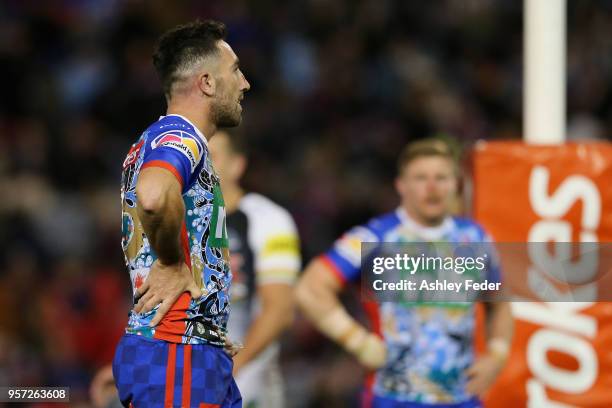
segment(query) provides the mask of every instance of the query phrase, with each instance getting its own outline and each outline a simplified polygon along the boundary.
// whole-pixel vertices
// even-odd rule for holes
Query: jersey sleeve
[[[201,141],[198,137],[187,132],[176,130],[171,130],[155,137],[150,140],[145,153],[142,169],[149,167],[159,167],[164,168],[174,174],[184,190],[189,185],[196,168],[199,164],[205,155],[206,150]]]
[[[257,285],[276,283],[294,284],[301,268],[300,244],[296,226],[289,212],[282,207],[257,199],[249,209],[253,216],[249,218],[253,225],[249,227],[249,239],[254,252],[254,266]]]
[[[360,277],[361,265],[361,246],[362,242],[371,242],[380,243],[380,240],[376,233],[368,226],[357,226],[344,233],[340,238],[336,240],[332,248],[325,253],[320,258],[336,276],[342,284],[358,281]]]
[[[300,246],[298,236],[292,220],[287,220],[276,225],[275,231],[270,231],[263,243],[256,260],[257,284],[282,283],[293,284],[297,278],[301,265]]]

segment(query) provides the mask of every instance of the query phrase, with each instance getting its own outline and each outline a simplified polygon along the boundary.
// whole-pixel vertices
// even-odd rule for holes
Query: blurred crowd
[[[176,24],[196,18],[216,18],[229,25],[229,41],[239,55],[242,69],[253,87],[245,97],[243,125],[235,131],[247,140],[251,160],[244,184],[286,206],[297,220],[306,261],[325,248],[346,228],[398,204],[392,185],[397,152],[407,141],[436,134],[448,135],[466,150],[476,139],[520,138],[522,106],[522,2],[514,0],[298,0],[275,2],[268,0],[181,1],[141,0],[3,0],[0,4],[0,354],[0,385],[71,385],[73,402],[87,406],[89,382],[97,369],[111,359],[130,307],[128,275],[124,272],[120,244],[119,182],[122,159],[141,132],[165,110],[165,102],[150,59],[157,35]],[[583,0],[568,3],[568,119],[570,139],[608,138],[612,127],[612,1]],[[323,406],[356,398],[361,380],[358,367],[299,320],[286,338],[283,358],[287,387],[294,407]]]

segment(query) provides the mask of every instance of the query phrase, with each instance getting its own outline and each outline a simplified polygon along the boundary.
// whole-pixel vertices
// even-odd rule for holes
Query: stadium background
[[[136,1],[98,0],[31,1],[5,0],[0,3],[0,271],[0,385],[71,385],[73,406],[87,406],[89,383],[97,368],[108,362],[125,323],[130,294],[119,243],[119,167],[131,143],[166,107],[150,60],[155,38],[168,27],[198,17],[220,19],[228,24],[230,41],[253,88],[245,98],[243,126],[237,131],[248,140],[251,160],[244,186],[267,195],[288,208],[297,220],[306,260],[328,246],[345,228],[398,204],[392,186],[397,151],[408,141],[434,134],[448,135],[466,150],[477,139],[517,139],[521,137],[522,81],[522,1],[512,0],[449,0],[429,2],[379,0],[225,1]],[[568,138],[608,138],[612,123],[612,2],[600,0],[568,1]],[[358,366],[299,319],[286,337],[283,358],[287,391],[293,406],[354,406],[361,381]]]

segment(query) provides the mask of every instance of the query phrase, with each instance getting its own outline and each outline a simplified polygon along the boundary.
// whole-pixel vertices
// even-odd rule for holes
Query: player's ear
[[[452,192],[453,194],[457,194],[459,192],[460,186],[460,181],[458,176],[457,175],[453,175],[452,180]]]
[[[216,91],[216,82],[214,78],[210,72],[202,72],[197,79],[197,83],[198,87],[203,94],[210,97],[214,96]]]
[[[242,155],[241,155],[236,158],[235,163],[235,178],[239,180],[243,175],[245,173],[248,162],[246,157]]]
[[[401,175],[399,175],[395,178],[394,183],[394,184],[396,191],[400,197],[403,197],[405,192],[405,186],[403,182],[402,181]]]

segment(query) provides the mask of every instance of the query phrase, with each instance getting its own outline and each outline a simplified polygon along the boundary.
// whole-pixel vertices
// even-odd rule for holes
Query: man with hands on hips
[[[150,407],[242,407],[241,397],[232,375],[233,363],[231,357],[237,350],[227,337],[227,323],[229,312],[229,288],[231,283],[224,201],[219,180],[208,153],[208,142],[219,128],[237,126],[241,120],[243,95],[251,87],[240,70],[238,57],[225,40],[226,28],[221,22],[206,20],[185,24],[168,31],[159,40],[152,60],[162,82],[168,106],[167,114],[147,128],[130,150],[123,164],[121,189],[122,207],[122,245],[132,285],[135,306],[130,313],[125,334],[118,345],[113,363],[113,374],[123,406]]]

